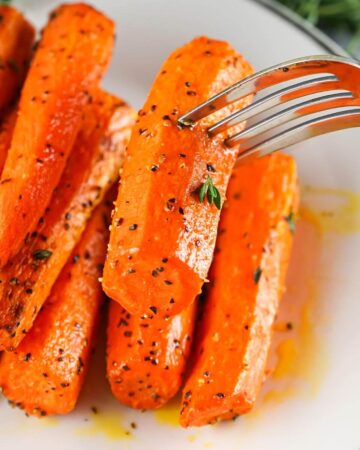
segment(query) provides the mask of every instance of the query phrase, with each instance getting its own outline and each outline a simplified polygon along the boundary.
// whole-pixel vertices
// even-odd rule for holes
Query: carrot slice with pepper
[[[45,27],[22,91],[19,103],[19,113],[11,145],[0,182],[0,268],[19,251],[27,235],[34,230],[39,219],[49,203],[53,190],[58,183],[80,127],[85,104],[90,100],[89,91],[96,87],[110,59],[114,35],[114,27],[111,21],[91,7],[83,4],[60,6],[52,15],[49,24]]]
[[[10,146],[14,128],[17,116],[17,109],[14,108],[8,111],[7,112],[0,121],[0,177],[2,172],[3,168]]]
[[[167,320],[154,317],[155,312],[147,318],[131,315],[116,302],[111,301],[109,311],[107,334],[107,376],[113,394],[120,402],[137,409],[154,409],[162,406],[175,396],[181,386],[192,342],[196,311],[196,302],[191,303],[183,312]]]
[[[4,5],[0,5],[0,111],[3,111],[10,103],[18,92],[20,88],[28,68],[29,61],[31,56],[35,33],[33,26],[29,23],[19,11],[12,7]]]
[[[279,153],[236,169],[229,184],[227,204],[222,213],[215,255],[210,274],[210,287],[200,325],[193,366],[184,387],[180,421],[182,426],[200,426],[248,412],[253,406],[265,376],[266,363],[272,332],[272,326],[284,288],[285,278],[293,237],[294,218],[297,211],[298,197],[298,187],[295,161],[289,156]]]
[[[104,220],[104,216],[110,218],[111,202],[99,206],[90,220],[81,240],[53,287],[50,295],[35,321],[34,325],[18,347],[14,352],[5,352],[0,360],[0,385],[4,394],[14,405],[18,406],[31,415],[66,414],[75,407],[89,362],[90,352],[93,347],[100,306],[103,299],[103,295],[99,279],[105,257],[108,237],[108,226]]]
[[[156,308],[161,316],[178,313],[196,298],[206,277],[212,258],[220,210],[206,202],[200,203],[196,192],[209,174],[223,197],[236,157],[237,150],[225,149],[222,142],[224,135],[211,140],[208,136],[206,130],[210,120],[204,120],[193,128],[180,130],[176,123],[178,116],[219,91],[251,73],[250,65],[226,43],[202,37],[194,40],[171,54],[162,67],[154,83],[144,107],[139,113],[138,121],[133,132],[121,178],[121,186],[115,208],[107,259],[104,272],[103,287],[106,293],[133,314],[151,314],[151,309]],[[224,108],[217,118],[223,117],[233,108]],[[164,272],[158,272],[157,267],[163,264]],[[241,102],[242,107],[248,103],[247,99]]]
[[[54,193],[49,206],[39,221],[37,228],[26,240],[21,250],[0,272],[0,349],[10,350],[16,348],[31,326],[36,316],[49,294],[52,286],[76,244],[79,240],[93,209],[102,199],[104,194],[117,179],[119,171],[134,120],[134,113],[124,102],[109,94],[99,91],[93,95],[92,103],[86,106],[84,122],[60,182]]]

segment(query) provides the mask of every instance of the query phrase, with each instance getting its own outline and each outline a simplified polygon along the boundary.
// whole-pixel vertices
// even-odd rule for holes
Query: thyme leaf
[[[205,181],[198,190],[198,196],[200,203],[204,202],[206,196],[208,201],[210,205],[214,204],[219,211],[221,208],[221,195],[219,191],[214,184],[212,179],[208,174]]]
[[[295,215],[293,211],[290,211],[289,215],[285,216],[284,218],[285,220],[288,224],[290,232],[293,234],[295,233],[296,224],[295,223]]]

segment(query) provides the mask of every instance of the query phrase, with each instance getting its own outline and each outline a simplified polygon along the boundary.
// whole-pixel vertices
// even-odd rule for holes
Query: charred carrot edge
[[[6,113],[0,121],[0,177],[2,172],[3,168],[11,142],[12,137],[15,124],[17,116],[17,109],[13,108]]]
[[[167,320],[154,317],[154,313],[145,318],[131,315],[116,302],[112,301],[110,305],[107,333],[107,377],[113,394],[120,402],[137,409],[154,409],[162,406],[175,396],[181,386],[192,342],[196,311],[196,301],[189,305],[182,313]]]
[[[108,202],[98,207],[91,218],[81,239],[53,287],[50,295],[29,332],[15,351],[4,353],[0,361],[0,385],[4,394],[13,404],[23,409],[27,414],[41,416],[52,414],[64,414],[69,412],[75,407],[89,362],[90,352],[93,347],[99,317],[99,311],[103,298],[101,285],[98,279],[102,272],[108,238],[108,227],[112,202]],[[108,217],[108,222],[103,220]]]
[[[19,11],[12,7],[4,5],[0,5],[0,112],[7,108],[18,92],[22,84],[24,78],[27,71],[32,51],[35,33],[33,26],[29,23]]]
[[[226,43],[202,37],[196,39],[172,53],[161,68],[143,108],[139,113],[137,124],[132,135],[128,152],[130,156],[125,162],[121,180],[121,186],[116,204],[103,280],[103,287],[106,293],[133,314],[150,314],[154,307],[162,317],[180,312],[199,294],[211,263],[219,215],[218,208],[205,202],[201,204],[196,192],[209,174],[223,197],[236,157],[236,150],[225,149],[222,142],[223,136],[210,140],[205,129],[209,123],[205,120],[190,129],[180,130],[176,123],[178,116],[219,91],[250,74],[252,70],[248,63]],[[229,108],[221,111],[220,116],[229,113]],[[156,270],[161,264],[164,268],[163,273]],[[242,106],[248,104],[249,98],[241,102]]]
[[[34,231],[37,223],[49,203],[53,190],[58,183],[80,127],[85,104],[90,100],[90,91],[96,87],[108,64],[112,50],[114,35],[114,26],[111,21],[91,7],[84,4],[62,5],[51,15],[50,21],[45,28],[24,84],[19,103],[19,112],[10,149],[8,154],[0,183],[0,267],[4,266],[20,249],[27,234]]]
[[[98,91],[93,95],[92,102],[85,110],[84,122],[59,185],[55,190],[49,207],[41,218],[35,231],[27,237],[21,250],[0,272],[0,349],[10,350],[15,349],[29,329],[50,292],[52,286],[76,244],[79,240],[93,209],[102,199],[105,193],[117,178],[134,119],[134,113],[124,102],[109,94]]]
[[[294,219],[297,212],[298,198],[297,178],[295,161],[289,156],[278,153],[249,165],[237,168],[229,184],[227,204],[221,218],[215,256],[210,273],[210,287],[200,325],[193,366],[184,387],[180,420],[182,426],[200,426],[246,413],[253,407],[265,376],[266,362],[272,334],[272,326],[284,287],[293,236]]]

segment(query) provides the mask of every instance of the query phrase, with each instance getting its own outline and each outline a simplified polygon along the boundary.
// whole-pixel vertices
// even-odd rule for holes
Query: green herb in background
[[[12,0],[0,0],[0,5],[3,4],[10,4]]]
[[[279,2],[293,10],[306,19],[315,25],[329,31],[345,31],[350,33],[352,37],[349,42],[347,49],[350,53],[354,53],[360,44],[360,0],[278,0]]]

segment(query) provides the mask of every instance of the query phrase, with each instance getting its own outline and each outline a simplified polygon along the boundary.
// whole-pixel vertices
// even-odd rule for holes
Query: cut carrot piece
[[[150,409],[159,408],[176,395],[181,386],[192,342],[196,310],[196,301],[189,305],[182,313],[167,320],[152,316],[145,318],[131,315],[116,302],[112,301],[110,305],[107,335],[107,375],[113,395],[121,402],[134,408],[143,409]]]
[[[227,205],[223,210],[214,260],[210,273],[211,283],[200,325],[193,366],[184,388],[180,421],[182,426],[200,426],[248,412],[253,406],[265,376],[266,363],[271,339],[273,323],[281,296],[284,290],[285,278],[293,238],[294,216],[297,212],[298,198],[298,187],[295,161],[289,156],[277,153],[236,169],[229,184]]]
[[[8,152],[10,146],[14,128],[17,116],[17,109],[14,108],[8,111],[0,121],[0,177],[2,172],[3,168]]]
[[[148,314],[155,307],[162,316],[180,312],[198,295],[205,279],[213,256],[219,213],[216,207],[207,203],[200,203],[196,192],[209,173],[223,196],[236,158],[237,150],[225,149],[222,142],[223,135],[211,140],[208,136],[206,130],[210,120],[203,120],[192,129],[179,129],[176,123],[178,116],[226,87],[250,74],[252,68],[227,43],[202,37],[194,40],[169,56],[155,81],[144,107],[139,113],[138,121],[131,138],[127,158],[121,178],[121,186],[116,204],[107,259],[104,272],[103,287],[106,293],[133,314]],[[218,114],[219,119],[229,112],[232,108],[225,108]],[[155,269],[162,264],[165,270],[160,273]],[[249,98],[241,102],[242,107],[248,103]]]
[[[19,11],[12,7],[4,5],[0,5],[0,111],[2,111],[7,107],[17,94],[21,86],[29,65],[35,33],[33,26],[29,23]]]
[[[66,414],[75,407],[89,362],[90,352],[93,347],[100,306],[103,299],[101,285],[98,279],[102,271],[108,237],[108,227],[104,221],[104,215],[110,219],[111,201],[106,205],[100,205],[90,220],[82,238],[54,285],[50,295],[30,331],[15,351],[4,353],[0,361],[0,385],[4,394],[14,405],[18,406],[31,415]]]
[[[37,314],[50,292],[52,286],[76,244],[79,240],[93,209],[102,199],[105,192],[116,181],[134,120],[134,113],[126,104],[115,97],[99,91],[85,110],[84,123],[76,142],[59,185],[55,190],[49,207],[41,218],[36,229],[27,239],[21,250],[0,272],[0,349],[10,350],[15,348],[30,328]]]
[[[113,43],[114,27],[111,21],[89,6],[82,4],[60,6],[52,15],[51,19],[44,31],[24,85],[19,103],[19,112],[11,145],[0,182],[0,267],[4,266],[20,249],[28,233],[32,232],[49,203],[53,190],[58,183],[80,127],[85,104],[91,99],[89,92],[96,87],[110,59]]]

